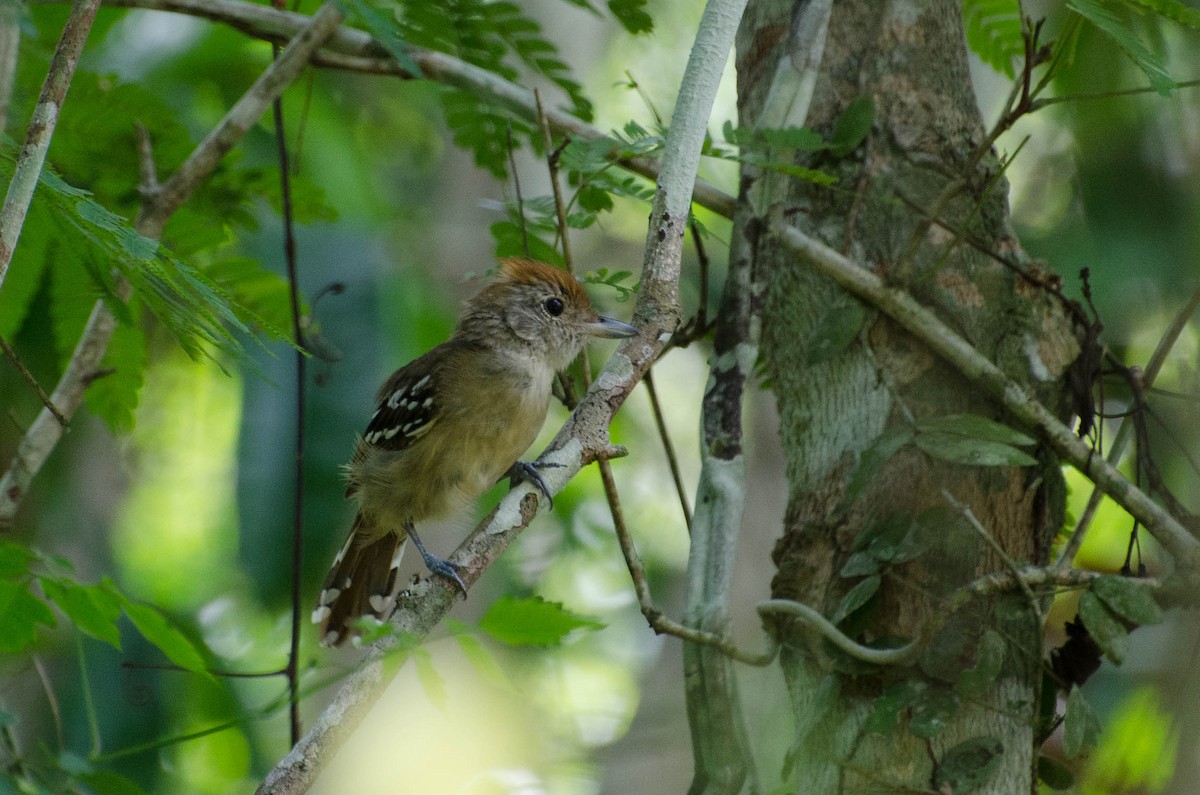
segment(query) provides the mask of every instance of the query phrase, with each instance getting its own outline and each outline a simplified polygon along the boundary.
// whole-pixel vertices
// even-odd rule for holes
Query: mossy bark
[[[781,413],[791,498],[776,551],[773,596],[804,602],[830,615],[862,577],[841,575],[859,537],[886,524],[919,519],[928,530],[919,555],[908,561],[882,565],[878,593],[841,625],[862,642],[921,637],[927,650],[918,664],[901,669],[871,669],[834,654],[799,623],[775,623],[785,650],[782,657],[797,728],[788,778],[804,793],[874,793],[937,789],[948,781],[961,742],[978,739],[978,770],[988,776],[987,792],[1033,792],[1042,628],[1020,598],[1014,611],[974,602],[947,618],[947,596],[962,584],[1007,565],[944,497],[943,489],[965,504],[1011,560],[1044,563],[1063,514],[1062,478],[1054,456],[1036,449],[1037,466],[973,466],[941,460],[910,443],[899,448],[861,491],[846,497],[865,452],[883,438],[924,419],[970,412],[1004,423],[999,408],[974,394],[970,384],[893,323],[864,307],[765,235],[754,248],[767,285],[761,349]],[[1020,262],[1024,256],[1010,226],[1006,184],[992,154],[973,164],[971,155],[986,137],[970,82],[958,0],[843,0],[835,4],[808,125],[829,136],[846,107],[864,95],[874,101],[874,123],[864,143],[844,158],[826,152],[804,157],[801,164],[837,175],[837,185],[823,188],[798,180],[778,214],[917,297],[1048,405],[1065,407],[1065,371],[1078,352],[1074,328],[1056,299],[911,208],[933,208],[950,185],[962,188],[939,208],[941,218],[993,251]],[[766,86],[788,50],[794,1],[750,2],[738,39],[740,125],[754,126]],[[897,713],[898,729],[886,734],[867,730],[866,722],[886,688],[906,679],[955,707],[940,725],[926,726],[916,716],[933,708],[921,697]],[[1000,674],[964,688],[960,676],[978,666],[983,638],[1005,640]],[[742,195],[758,173],[745,170]]]

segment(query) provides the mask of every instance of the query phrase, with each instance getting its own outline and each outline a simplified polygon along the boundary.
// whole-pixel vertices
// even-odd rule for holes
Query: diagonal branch
[[[197,148],[170,180],[158,187],[146,186],[148,195],[135,225],[142,236],[157,239],[168,219],[216,166],[220,159],[246,132],[284,88],[298,76],[317,46],[337,28],[343,17],[334,3],[327,3],[317,12],[272,65],[258,79]],[[84,392],[97,372],[116,325],[116,319],[105,303],[99,300],[94,306],[80,339],[51,397],[51,401],[68,420],[82,403]],[[15,457],[0,481],[0,527],[10,524],[31,482],[63,435],[64,428],[48,409],[43,409],[21,439]],[[119,289],[127,294],[129,285],[121,285]]]
[[[36,106],[0,212],[0,287],[4,281],[35,190],[67,91],[99,5],[99,0],[75,0],[54,54]],[[13,13],[6,5],[4,15]],[[3,105],[6,113],[8,101],[6,97]],[[15,47],[10,56],[15,60]]]
[[[1200,571],[1200,542],[1172,516],[1082,441],[1062,422],[996,365],[906,292],[888,286],[874,273],[817,240],[790,227],[781,236],[783,243],[856,297],[881,310],[1011,413],[1021,425],[1035,430],[1056,454],[1086,475],[1143,525],[1175,557],[1179,567],[1193,575]]]
[[[624,453],[609,442],[608,428],[614,414],[656,359],[680,320],[678,293],[682,247],[700,153],[719,78],[729,52],[744,0],[711,0],[705,11],[669,130],[647,235],[640,292],[633,317],[640,334],[620,345],[539,461],[556,465],[540,469],[551,493],[557,493],[584,465]],[[392,639],[373,648],[367,664],[346,683],[300,743],[273,769],[258,790],[259,795],[304,792],[362,719],[389,679],[383,659],[396,642]],[[467,538],[452,557],[466,583],[471,585],[526,525],[537,511],[537,495],[527,483],[510,492],[482,525]],[[410,597],[401,602],[391,620],[399,631],[426,635],[452,606],[456,592],[439,581],[425,580]]]

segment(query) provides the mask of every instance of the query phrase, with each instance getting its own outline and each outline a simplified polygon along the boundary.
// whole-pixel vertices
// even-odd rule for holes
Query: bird
[[[496,279],[469,300],[450,338],[394,372],[376,393],[376,409],[345,467],[347,498],[355,501],[358,509],[347,538],[333,562],[311,617],[323,646],[334,647],[357,634],[361,616],[385,621],[396,604],[398,567],[408,539],[412,540],[430,572],[448,579],[466,596],[466,589],[455,563],[430,553],[416,530],[417,523],[454,514],[507,475],[512,483],[528,481],[550,498],[537,464],[518,460],[538,435],[547,414],[554,375],[575,360],[588,337],[625,338],[638,334],[634,326],[597,314],[581,284],[565,270],[530,258],[502,258]]]

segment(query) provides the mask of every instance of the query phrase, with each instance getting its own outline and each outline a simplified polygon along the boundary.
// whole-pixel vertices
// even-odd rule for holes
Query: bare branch
[[[50,398],[7,341],[0,337],[0,349],[18,371],[22,377],[39,398],[45,408],[52,413],[64,428],[70,425],[68,421],[53,403]]]
[[[53,57],[26,134],[26,139],[16,163],[13,174],[0,214],[0,287],[4,281],[39,178],[67,90],[99,5],[99,0],[75,0]],[[6,4],[5,16],[12,11]],[[2,106],[7,110],[7,96]],[[15,64],[15,51],[10,56]]]
[[[786,228],[782,236],[783,242],[819,270],[858,298],[878,308],[911,333],[1009,412],[1024,426],[1035,429],[1056,454],[1086,475],[1140,522],[1176,559],[1182,570],[1200,572],[1200,542],[1172,516],[1092,450],[1018,383],[904,291],[886,286],[878,276],[822,243],[792,228]]]

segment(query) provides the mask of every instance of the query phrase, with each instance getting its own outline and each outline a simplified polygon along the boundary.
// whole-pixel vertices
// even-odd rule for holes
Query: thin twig
[[[566,210],[559,182],[557,162],[561,150],[554,147],[549,123],[543,107],[539,90],[535,88],[533,93],[537,117],[542,131],[547,153],[547,164],[550,174],[550,180],[564,259],[568,271],[575,272],[573,255],[569,237]],[[585,387],[590,385],[590,371],[585,365]]]
[[[18,371],[22,377],[35,393],[46,409],[50,411],[64,429],[69,428],[69,421],[58,409],[16,353],[3,337],[0,337],[0,349]]]
[[[269,678],[288,676],[288,668],[282,668],[277,670],[262,672],[239,672],[220,669],[205,669],[205,673],[215,677],[224,678],[242,678],[246,679]],[[121,663],[121,667],[130,670],[158,670],[192,674],[196,673],[191,669],[170,663],[151,663],[126,660]]]
[[[295,414],[295,444],[293,474],[293,505],[291,551],[291,619],[289,648],[286,668],[289,696],[289,722],[291,743],[296,744],[302,735],[299,698],[299,664],[302,621],[302,586],[305,446],[306,434],[306,371],[307,357],[305,350],[304,319],[301,312],[299,280],[292,199],[290,158],[286,138],[282,98],[281,94],[271,103],[279,168],[282,205],[283,249],[287,274],[294,346],[295,375],[294,388]],[[278,61],[280,53],[279,44],[272,44],[273,60]]]
[[[643,381],[648,394],[657,429],[662,442],[689,535],[692,535],[692,514],[675,450],[668,431],[655,387],[651,369],[647,371]]]
[[[507,125],[506,130],[506,144],[516,200],[520,231],[522,238],[523,250],[526,257],[530,257],[530,250],[526,219],[524,212],[524,205],[515,156],[511,125]]]
[[[32,662],[41,682],[54,724],[57,747],[60,751],[65,748],[65,744],[61,708],[47,671],[39,655],[35,654],[32,657]]]
[[[1200,305],[1200,288],[1197,288],[1164,332],[1142,373],[1142,383],[1147,389],[1153,384],[1172,349]],[[1070,566],[1081,547],[1105,492],[1097,485],[1093,490],[1072,534],[1057,561],[1058,566]],[[1133,423],[1127,422],[1120,425],[1111,443],[1107,456],[1109,464],[1116,466],[1123,455],[1133,430]]]
[[[967,504],[956,499],[948,489],[941,489],[941,496],[966,519],[968,523],[1000,559],[1012,574],[1027,600],[1039,627],[1043,620],[1043,614],[1037,598],[1030,587],[1021,577],[1020,568],[993,536],[981,523]]]
[[[0,287],[5,280],[51,141],[64,99],[99,5],[100,0],[75,0],[57,46],[28,128],[24,144],[17,160],[3,205],[0,209]]]

